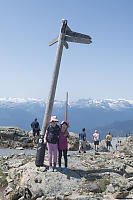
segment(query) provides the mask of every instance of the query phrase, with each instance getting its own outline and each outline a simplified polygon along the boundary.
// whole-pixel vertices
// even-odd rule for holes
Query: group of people
[[[62,170],[61,165],[61,161],[62,155],[63,153],[64,159],[64,165],[65,163],[64,171],[68,170],[67,169],[67,152],[68,144],[67,140],[69,136],[68,127],[69,129],[69,123],[66,121],[62,121],[59,126],[58,123],[59,121],[56,116],[52,116],[50,122],[49,121],[49,126],[47,127],[46,132],[44,137],[44,141],[45,145],[47,143],[48,152],[49,166],[49,171],[57,171],[57,153],[58,155],[58,159],[59,167],[58,169],[61,170]],[[34,129],[34,124],[38,123],[34,119],[34,121],[31,125],[31,126],[33,129],[33,135],[34,137],[36,133],[38,134],[37,130]]]
[[[99,141],[100,143],[100,138],[99,134],[97,130],[96,129],[94,135],[93,133],[93,138],[95,147],[95,151],[98,151]],[[112,141],[112,137],[109,131],[106,136],[106,146],[108,151],[110,151],[110,147],[112,146],[111,141]]]
[[[86,135],[85,128],[83,128],[82,131],[83,132],[79,134],[79,152],[80,154],[82,149],[85,154],[86,152],[86,144],[87,140],[86,139]],[[98,150],[100,140],[100,138],[99,134],[97,130],[96,129],[93,135],[92,139],[94,142],[95,151],[99,151]],[[106,137],[106,142],[107,150],[110,151],[110,147],[113,145],[111,145],[112,137],[109,131]]]
[[[44,138],[44,142],[45,144],[47,143],[48,152],[49,166],[49,171],[57,171],[57,156],[58,158],[59,170],[62,170],[61,165],[62,154],[63,154],[65,167],[64,168],[65,172],[67,170],[68,162],[67,155],[68,143],[67,139],[69,138],[69,131],[68,133],[69,124],[67,121],[63,121],[58,125],[59,120],[58,120],[56,116],[52,116],[46,131]],[[79,135],[79,152],[80,154],[82,150],[85,154],[86,152],[86,144],[87,140],[86,135],[86,131],[84,127]],[[35,120],[31,123],[31,127],[33,130],[33,136],[35,139],[36,133],[38,137],[39,136],[40,128],[39,121],[38,123],[37,118],[35,118]],[[99,141],[100,143],[100,138],[99,134],[97,130],[94,131],[93,138],[95,149],[95,151],[98,151]],[[109,131],[106,137],[106,141],[107,149],[110,151],[112,137],[111,136]]]

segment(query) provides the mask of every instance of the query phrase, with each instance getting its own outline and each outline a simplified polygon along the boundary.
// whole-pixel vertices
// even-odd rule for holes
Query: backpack
[[[96,141],[99,141],[99,134],[97,134],[96,137]]]

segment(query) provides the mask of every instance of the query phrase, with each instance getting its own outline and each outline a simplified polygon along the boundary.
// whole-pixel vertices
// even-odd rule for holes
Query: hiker
[[[85,130],[86,132],[85,128],[83,128],[81,133],[79,135],[79,152],[80,154],[82,149],[84,152],[85,154],[86,152],[86,142],[87,142],[86,138],[86,134]]]
[[[68,129],[69,125],[70,124],[66,121],[62,121],[60,125],[61,131],[60,129],[59,135],[59,139],[58,148],[59,152],[58,150],[59,154],[58,160],[59,164],[59,170],[61,170],[61,162],[62,154],[63,152],[65,166],[64,171],[68,170],[67,169],[67,151],[68,145],[67,138],[69,137],[69,133],[67,129]]]
[[[99,141],[99,134],[97,130],[96,129],[93,135],[93,139],[95,148],[95,151],[98,151]]]
[[[109,131],[106,137],[106,142],[107,150],[111,151],[110,150],[112,138],[110,133]]]
[[[31,128],[33,129],[33,133],[34,141],[35,143],[35,139],[36,133],[39,138],[40,129],[40,126],[38,120],[37,122],[37,118],[35,118],[33,122],[31,124]]]
[[[44,137],[44,143],[48,142],[47,143],[48,152],[49,166],[49,171],[57,171],[56,167],[57,159],[58,143],[59,131],[61,130],[58,124],[57,126],[57,124],[59,121],[56,116],[52,116],[50,122],[50,124],[47,129]],[[53,168],[52,165],[52,156],[54,157],[53,162],[54,160],[53,164]]]

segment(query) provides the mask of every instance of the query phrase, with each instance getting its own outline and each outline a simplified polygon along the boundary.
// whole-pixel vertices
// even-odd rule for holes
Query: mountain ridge
[[[111,124],[117,121],[124,121],[133,120],[133,100],[117,99],[119,100],[107,99],[100,100],[92,99],[81,99],[69,102],[68,107],[68,120],[70,124],[69,130],[73,132],[79,133],[84,126],[87,131],[95,129],[98,127],[101,129],[106,126],[111,126]],[[17,126],[23,129],[28,130],[31,128],[30,125],[34,118],[37,117],[41,125],[44,116],[46,105],[46,101],[42,98],[0,98],[0,126]],[[66,101],[64,100],[58,101],[60,100],[55,100],[54,102],[52,115],[57,115],[60,121],[64,120],[66,115]]]
[[[100,134],[101,139],[104,139],[106,136],[108,132],[110,132],[112,136],[119,137],[127,137],[129,135],[133,135],[133,120],[128,120],[124,121],[116,121],[110,124],[103,127],[96,127],[96,129],[96,131],[97,129]],[[88,132],[93,133],[95,130],[95,129],[88,130],[90,131]],[[91,139],[90,137],[87,138]]]
[[[90,107],[89,108],[94,106],[104,108],[102,109],[107,109],[109,108],[113,110],[117,110],[122,109],[129,108],[133,107],[133,100],[119,99],[116,100],[112,99],[102,99],[98,100],[94,99],[79,99],[76,101],[70,101],[69,106]],[[10,98],[0,98],[0,107],[3,104],[7,105],[10,104],[14,104],[19,105],[17,104],[32,103],[40,103],[40,105],[44,106],[45,103],[46,105],[46,100],[45,100],[42,98],[14,98],[8,97]],[[54,103],[54,105],[59,106],[61,106],[65,104],[65,100],[55,100]]]

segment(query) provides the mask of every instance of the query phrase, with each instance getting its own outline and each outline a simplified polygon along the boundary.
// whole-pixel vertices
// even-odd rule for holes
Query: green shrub
[[[4,173],[0,167],[0,186],[4,187],[8,185],[7,178],[6,180],[7,174]]]
[[[106,189],[108,184],[109,185],[110,184],[110,180],[103,178],[104,179],[99,179],[99,185],[102,192],[104,192]]]

